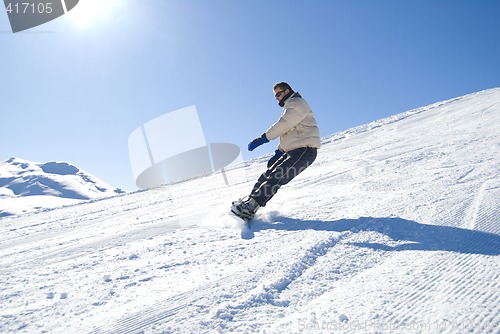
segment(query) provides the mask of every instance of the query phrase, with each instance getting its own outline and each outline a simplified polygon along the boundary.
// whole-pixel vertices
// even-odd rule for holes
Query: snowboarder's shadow
[[[448,226],[422,224],[401,218],[387,217],[380,218],[372,217],[363,217],[356,219],[342,219],[333,221],[313,220],[304,220],[272,215],[268,218],[269,222],[262,220],[255,221],[252,225],[253,233],[268,229],[293,231],[304,230],[309,230],[344,232],[349,231],[353,232],[370,231],[378,232],[397,242],[394,246],[386,244],[370,242],[364,242],[350,243],[356,246],[389,251],[421,250],[426,251],[446,251],[469,254],[500,255],[500,235]]]

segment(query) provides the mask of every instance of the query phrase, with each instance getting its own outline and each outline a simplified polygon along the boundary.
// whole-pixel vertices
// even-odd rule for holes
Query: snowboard
[[[232,210],[229,210],[229,215],[232,217],[236,220],[243,223],[244,224],[248,226],[249,226],[252,219],[253,218],[243,218],[234,213]]]

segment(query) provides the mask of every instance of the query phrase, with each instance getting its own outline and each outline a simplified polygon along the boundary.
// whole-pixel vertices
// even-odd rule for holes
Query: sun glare
[[[77,5],[67,14],[71,16],[73,22],[80,28],[90,28],[97,24],[112,18],[114,14],[118,14],[119,8],[123,0],[80,0]]]

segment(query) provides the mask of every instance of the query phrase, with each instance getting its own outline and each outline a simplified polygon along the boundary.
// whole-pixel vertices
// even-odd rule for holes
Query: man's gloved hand
[[[248,150],[251,151],[252,151],[259,146],[265,143],[269,142],[269,140],[267,138],[265,133],[260,137],[255,139],[250,143],[248,145]]]
[[[275,151],[275,155],[269,159],[268,164],[267,162],[267,167],[270,168],[284,153],[278,149],[276,150]]]

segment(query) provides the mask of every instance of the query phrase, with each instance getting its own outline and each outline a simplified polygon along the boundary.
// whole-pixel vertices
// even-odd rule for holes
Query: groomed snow
[[[241,164],[226,171],[230,186],[226,186],[222,174],[53,210],[0,219],[0,333],[414,333],[498,333],[500,329],[500,89],[492,89],[427,106],[327,137],[314,165],[282,189],[268,205],[260,210],[249,232],[225,214],[232,200],[246,195],[265,165],[268,156]]]

